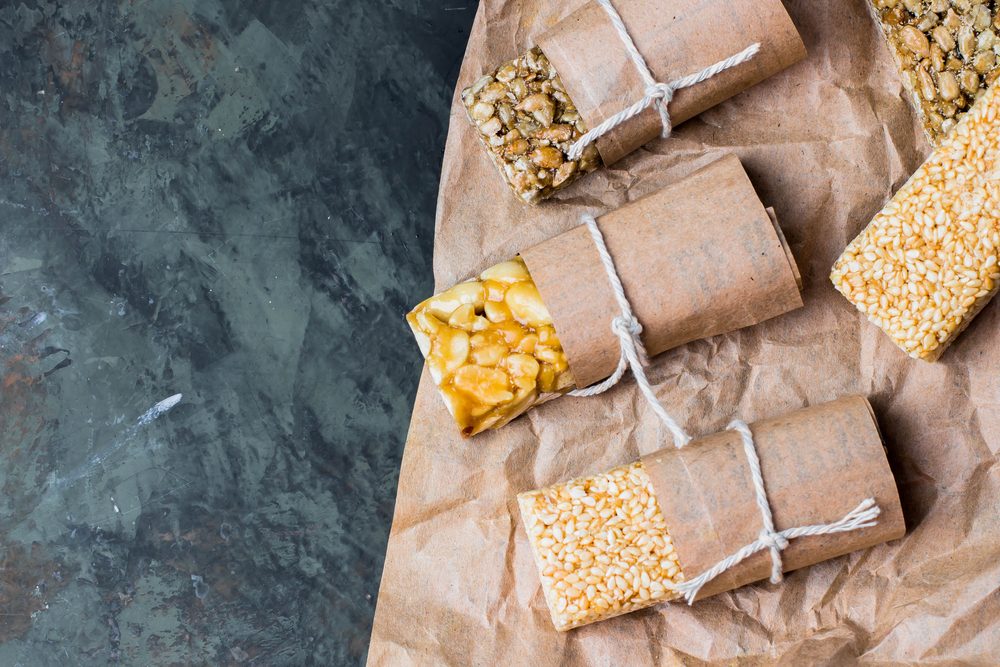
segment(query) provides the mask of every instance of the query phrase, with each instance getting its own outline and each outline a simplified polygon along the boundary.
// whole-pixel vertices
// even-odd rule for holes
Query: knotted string
[[[581,219],[587,227],[595,244],[620,310],[620,314],[611,320],[611,329],[619,339],[621,352],[617,368],[610,377],[599,383],[586,388],[571,391],[569,395],[583,397],[596,395],[606,391],[619,382],[627,369],[631,368],[639,389],[656,415],[672,434],[675,446],[679,448],[690,442],[691,438],[668,413],[656,397],[645,373],[644,366],[649,361],[641,338],[642,326],[635,317],[602,234],[593,216],[585,213]]]
[[[788,546],[788,541],[775,531],[772,513],[767,497],[758,455],[754,443],[752,433],[746,423],[740,420],[733,420],[727,428],[736,431],[740,436],[748,462],[755,493],[755,499],[762,516],[763,527],[757,540],[767,546],[770,550],[772,561],[771,583],[779,583],[783,578],[781,551]]]
[[[739,434],[749,466],[756,502],[761,514],[763,527],[757,539],[694,578],[678,584],[665,583],[666,587],[680,594],[690,605],[705,584],[759,551],[769,550],[772,562],[771,583],[778,583],[783,579],[783,565],[781,553],[793,538],[851,531],[876,525],[880,510],[873,498],[867,498],[842,518],[832,523],[801,526],[776,532],[772,512],[764,484],[759,458],[750,427],[742,420],[734,420],[726,428]],[[630,367],[641,393],[660,420],[671,432],[676,448],[682,448],[692,439],[666,411],[656,397],[645,373],[647,354],[641,339],[642,327],[635,317],[602,234],[593,215],[585,214],[581,217],[594,242],[621,313],[612,319],[611,328],[620,341],[621,353],[617,367],[609,378],[589,387],[568,392],[571,396],[585,397],[603,393],[619,382]]]
[[[831,523],[800,526],[780,531],[775,530],[772,513],[764,485],[759,459],[750,428],[744,421],[735,420],[728,425],[728,430],[734,430],[740,435],[749,466],[757,504],[761,511],[763,526],[758,539],[717,563],[697,577],[679,584],[666,584],[667,588],[681,594],[690,606],[704,585],[752,555],[766,549],[770,550],[772,562],[771,583],[777,583],[783,580],[783,567],[781,553],[789,545],[789,540],[801,537],[846,532],[875,526],[881,511],[872,497],[866,499],[840,519]]]
[[[626,51],[634,63],[645,85],[644,95],[642,99],[610,117],[580,137],[569,149],[568,156],[571,160],[579,159],[586,147],[618,126],[636,116],[651,106],[655,107],[660,115],[663,139],[669,137],[672,130],[672,124],[668,108],[677,90],[695,85],[715,76],[721,72],[746,62],[755,56],[760,50],[760,43],[755,43],[736,54],[713,64],[698,72],[664,83],[656,80],[646,62],[628,32],[620,15],[609,0],[596,0],[604,9],[622,41]]]

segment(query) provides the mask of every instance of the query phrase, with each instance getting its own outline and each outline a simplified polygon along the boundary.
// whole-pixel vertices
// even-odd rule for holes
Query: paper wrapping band
[[[708,109],[805,58],[806,49],[781,0],[615,0],[615,6],[633,40],[658,81],[667,82],[695,73],[758,42],[762,50],[751,60],[689,88],[678,90],[668,108],[674,126]],[[582,117],[590,129],[644,96],[645,85],[603,8],[591,0],[540,36],[536,42],[552,63]],[[598,140],[596,145],[605,164],[611,164],[660,135],[663,129],[659,113],[652,107]]]
[[[782,552],[783,570],[787,572],[904,536],[905,525],[898,494],[871,406],[863,396],[852,396],[751,425],[776,530],[837,521],[866,498],[873,497],[882,511],[875,526],[842,533],[794,538]],[[759,537],[762,525],[761,513],[756,503],[746,456],[738,432],[727,431],[694,441],[682,449],[667,448],[642,459],[651,480],[686,578],[690,580]],[[703,587],[696,600],[770,577],[772,561],[766,549],[726,571]]]
[[[749,326],[802,306],[795,264],[736,156],[726,156],[680,181],[597,218],[635,316],[644,328],[642,340],[650,356],[691,341]],[[520,253],[550,313],[578,387],[585,387],[611,375],[620,357],[619,341],[609,326],[619,309],[591,236],[582,225]]]

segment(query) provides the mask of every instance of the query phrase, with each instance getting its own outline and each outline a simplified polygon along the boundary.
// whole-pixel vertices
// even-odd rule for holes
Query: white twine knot
[[[676,585],[666,585],[672,590],[681,594],[688,604],[692,603],[704,585],[722,573],[756,553],[766,549],[770,551],[772,562],[771,583],[779,583],[783,578],[783,565],[780,553],[788,546],[791,539],[807,536],[847,532],[876,525],[880,510],[873,498],[867,498],[842,518],[833,523],[801,526],[780,531],[775,530],[772,513],[766,494],[759,459],[749,426],[743,421],[735,420],[727,427],[740,435],[749,466],[757,504],[761,512],[763,527],[755,541],[722,560],[695,578]]]
[[[647,97],[653,100],[662,100],[665,102],[669,103],[672,99],[676,89],[670,83],[655,83],[646,87],[644,94]]]
[[[769,549],[772,559],[772,570],[770,578],[771,583],[780,583],[783,579],[783,564],[781,558],[781,551],[785,549],[789,544],[788,540],[779,533],[762,529],[759,534],[757,541],[761,543],[763,547]]]
[[[668,413],[656,397],[643,368],[648,362],[646,350],[641,340],[642,326],[634,315],[602,234],[593,215],[583,214],[582,221],[587,227],[594,242],[621,313],[611,320],[611,329],[618,338],[621,350],[618,364],[614,372],[606,380],[586,388],[577,389],[568,393],[573,396],[586,397],[603,393],[618,383],[624,375],[625,371],[631,368],[641,393],[656,415],[671,433],[675,446],[681,448],[692,439]]]
[[[626,51],[634,63],[645,85],[644,95],[642,99],[610,117],[586,133],[571,146],[567,154],[571,160],[579,159],[586,147],[623,123],[638,115],[651,106],[656,108],[660,116],[662,127],[661,138],[668,138],[673,130],[668,108],[676,90],[693,86],[715,76],[721,72],[746,62],[755,56],[760,50],[760,43],[755,43],[736,54],[713,64],[700,71],[669,82],[658,82],[629,34],[620,15],[609,0],[596,0],[604,9],[622,41]]]
[[[758,536],[758,540],[765,546],[769,548],[781,550],[786,549],[789,543],[788,540],[778,533],[769,531],[762,529]]]
[[[634,317],[628,318],[622,316],[618,316],[612,319],[611,329],[620,337],[624,336],[633,337],[637,337],[641,335],[643,328],[641,324]]]

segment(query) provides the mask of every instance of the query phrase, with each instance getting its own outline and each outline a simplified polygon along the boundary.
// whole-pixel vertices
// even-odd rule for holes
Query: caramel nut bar
[[[424,356],[430,373],[463,435],[470,436],[491,428],[499,428],[533,406],[571,389],[574,382],[550,316],[523,261],[519,257],[487,269],[474,280],[461,283],[420,303],[406,317]]]
[[[958,119],[1000,75],[998,60],[1000,53],[1000,13],[997,2],[990,0],[872,0],[875,13],[902,74],[904,83],[912,95],[926,132],[932,144],[936,146],[955,125]]]
[[[579,160],[568,160],[568,150],[587,130],[552,65],[536,46],[520,57],[505,63],[461,92],[463,104],[484,146],[510,187],[524,202],[535,203],[568,185],[581,174],[594,171],[601,163],[596,147],[592,144],[585,149]]]

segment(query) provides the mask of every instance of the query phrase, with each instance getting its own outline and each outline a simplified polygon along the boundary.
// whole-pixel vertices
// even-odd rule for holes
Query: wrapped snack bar
[[[998,253],[1000,246],[1000,88],[991,88],[872,221],[847,247],[832,269],[831,279],[836,288],[911,357],[934,362],[993,296],[1000,284]]]
[[[955,125],[958,120],[999,76],[998,57],[1000,53],[1000,15],[994,2],[961,0],[872,0],[872,8],[900,70],[905,85],[920,115],[923,127],[932,144],[937,145]]]
[[[522,252],[518,257],[485,270],[473,280],[452,287],[419,304],[406,316],[436,384],[464,436],[501,426],[528,409],[572,389],[586,387],[613,374],[621,356],[619,340],[609,326],[619,310],[598,251],[586,227],[580,226]],[[692,341],[755,324],[802,306],[798,271],[771,212],[763,207],[738,159],[729,155],[675,183],[599,217],[597,221],[643,332],[642,340],[649,354],[656,354]]]
[[[678,124],[777,73],[805,57],[804,45],[780,0],[675,0],[665,3],[648,0],[591,0],[543,33],[526,53],[495,68],[462,91],[463,104],[490,157],[517,196],[532,204],[573,182],[579,175],[614,162]],[[647,105],[595,137],[587,135],[625,111],[631,103],[646,99]],[[725,62],[721,70],[683,80]]]
[[[696,440],[679,449],[666,449],[605,473],[518,495],[518,502],[541,582],[543,596],[557,630],[566,630],[684,596],[690,602],[789,571],[904,536],[905,526],[896,488],[872,409],[865,398],[854,396],[775,418]],[[767,512],[765,519],[755,489],[763,490]],[[752,437],[752,456],[745,451]],[[770,549],[781,551],[778,560]]]

